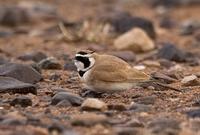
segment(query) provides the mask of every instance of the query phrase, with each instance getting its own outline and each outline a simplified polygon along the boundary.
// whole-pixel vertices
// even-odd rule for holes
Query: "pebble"
[[[74,66],[74,62],[71,60],[72,61],[68,61],[68,62],[64,64],[64,70],[75,71],[77,70],[75,64]]]
[[[172,83],[177,81],[177,80],[163,73],[159,72],[155,72],[151,74],[151,77],[157,80],[159,80],[164,83]]]
[[[33,84],[38,82],[42,80],[43,78],[39,72],[38,72],[30,66],[22,64],[12,63],[6,63],[8,64],[1,65],[0,68],[0,76],[2,76],[11,77],[23,82],[28,83],[29,83]]]
[[[115,52],[111,52],[107,53],[118,57],[126,61],[135,61],[136,59],[136,58],[135,54],[131,51],[116,51]]]
[[[87,111],[103,111],[107,110],[107,106],[105,102],[104,104],[104,102],[94,98],[88,98],[82,103],[81,108],[82,110]]]
[[[133,101],[139,104],[150,105],[152,105],[156,102],[157,96],[145,96],[147,97],[143,97],[135,99]]]
[[[108,119],[105,115],[101,114],[89,113],[83,113],[85,114],[80,114],[73,117],[71,121],[71,124],[74,126],[93,126],[97,124],[106,124],[108,123]]]
[[[115,131],[116,135],[144,135],[144,133],[143,129],[139,128],[125,127],[118,127],[113,129],[115,129]]]
[[[174,28],[176,24],[175,24],[174,20],[173,20],[168,16],[166,16],[162,18],[161,17],[160,24],[159,23],[160,27],[168,29]]]
[[[127,106],[125,104],[121,103],[122,104],[109,104],[108,107],[109,110],[113,110],[122,111],[126,111],[127,110]]]
[[[181,81],[182,85],[185,86],[196,86],[200,85],[200,81],[199,83],[198,78],[196,75],[191,75],[189,76],[185,76]]]
[[[179,131],[181,129],[180,126],[180,122],[179,122],[173,118],[174,119],[170,118],[155,118],[155,119],[148,123],[147,127],[150,131],[151,129],[151,132],[155,134],[155,133],[158,134],[171,134],[176,135]]]
[[[161,66],[159,62],[150,60],[146,60],[142,62],[144,65],[151,67],[157,67],[157,68]]]
[[[151,106],[149,105],[141,104],[135,103],[133,102],[129,109],[130,111],[137,112],[147,112],[151,111]]]
[[[35,62],[38,62],[48,57],[42,52],[31,52],[33,53],[29,53],[19,56],[18,59],[25,61],[31,60]]]
[[[180,62],[185,62],[186,60],[186,56],[185,52],[184,52],[178,48],[177,49],[176,45],[169,43],[164,43],[163,47],[160,49],[159,50],[157,54],[157,57],[162,59],[166,59],[171,61]]]
[[[62,106],[63,104],[67,105],[68,103],[72,105],[73,106],[80,106],[82,104],[83,100],[83,98],[82,98],[77,95],[67,92],[59,92],[52,97],[51,105],[55,105]]]
[[[194,33],[195,31],[200,29],[200,21],[196,20],[187,20],[183,22],[180,29],[180,34],[183,35],[190,35]]]
[[[147,52],[153,50],[155,47],[154,41],[148,37],[148,35],[141,29],[137,28],[133,28],[133,29],[121,35],[117,38],[114,41],[114,47],[115,45],[116,49],[121,50],[127,50],[132,51],[136,53]]]
[[[5,64],[9,62],[7,59],[1,56],[0,57],[0,65],[1,65]]]
[[[0,17],[0,24],[13,27],[14,26],[16,26],[30,22],[30,16],[28,12],[24,9],[13,5],[8,5],[10,6],[0,6],[0,12],[2,13]]]
[[[58,62],[58,60],[53,57],[48,57],[48,58],[41,60],[38,64],[38,66],[42,69],[62,69],[62,65]]]
[[[35,86],[31,84],[22,82],[13,78],[9,77],[4,77],[0,76],[0,93],[21,93],[26,94],[28,93],[37,94],[37,90]]]
[[[24,96],[20,96],[15,98],[10,102],[11,107],[12,106],[19,105],[22,107],[25,107],[32,106],[32,100],[28,97]]]
[[[200,109],[192,109],[186,113],[188,117],[195,118],[200,118]]]

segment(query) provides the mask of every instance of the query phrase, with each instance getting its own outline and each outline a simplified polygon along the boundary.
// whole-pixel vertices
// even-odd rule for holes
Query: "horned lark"
[[[76,54],[75,59],[75,64],[77,68],[77,70],[85,88],[96,92],[104,92],[109,93],[118,92],[130,89],[139,84],[143,82],[150,81],[151,77],[143,72],[140,71],[131,67],[128,63],[121,59],[115,56],[103,54],[99,54],[88,50],[83,50],[85,51],[80,51]]]

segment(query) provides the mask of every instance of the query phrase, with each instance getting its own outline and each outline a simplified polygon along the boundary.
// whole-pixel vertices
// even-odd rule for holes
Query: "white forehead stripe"
[[[77,56],[86,57],[90,57],[92,55],[90,54],[83,55],[79,54],[76,54],[76,58]]]

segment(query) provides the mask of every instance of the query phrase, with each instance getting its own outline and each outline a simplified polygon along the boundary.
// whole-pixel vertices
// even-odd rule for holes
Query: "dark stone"
[[[190,35],[194,33],[195,31],[200,30],[200,22],[195,20],[190,20],[183,22],[182,26],[180,28],[180,34],[183,35]]]
[[[34,53],[30,53],[23,55],[19,56],[18,59],[25,61],[31,60],[35,62],[38,62],[48,57],[43,53],[41,52],[32,52]]]
[[[157,55],[158,58],[161,58],[173,61],[180,62],[185,62],[186,60],[186,53],[181,50],[174,45],[169,43],[165,43],[161,49],[159,51]]]
[[[151,77],[155,79],[161,81],[159,82],[168,83],[169,84],[177,81],[177,80],[163,73],[157,72],[155,72],[151,74]]]
[[[57,81],[61,79],[61,75],[59,74],[58,74],[55,73],[51,75],[49,79],[55,81],[53,82]]]
[[[194,102],[192,105],[192,106],[196,106],[200,107],[200,97],[198,97]]]
[[[178,120],[167,118],[157,118],[155,119],[148,124],[147,128],[151,130],[152,133],[157,134],[169,134],[176,135],[179,131],[181,129],[180,126],[180,122],[176,121]]]
[[[18,96],[20,97],[17,97],[10,102],[10,104],[11,106],[20,105],[21,107],[25,107],[32,106],[32,100],[28,97],[22,96]]]
[[[139,128],[125,127],[117,127],[119,128],[115,128],[115,131],[116,135],[142,135],[143,134],[141,130]]]
[[[53,57],[49,57],[49,58],[44,59],[38,63],[38,66],[42,69],[62,69],[62,67],[60,63],[54,58]]]
[[[53,96],[51,104],[53,105],[57,105],[59,103],[64,100],[68,101],[72,106],[80,106],[82,104],[83,100],[83,98],[82,98],[77,95],[67,92],[61,92],[57,93],[57,94]]]
[[[115,31],[120,33],[124,33],[132,29],[133,28],[138,27],[142,29],[153,39],[157,38],[156,37],[156,33],[152,22],[149,20],[145,18],[140,17],[136,17],[132,16],[127,12],[113,12],[115,11],[106,14],[108,15],[101,17],[100,16],[100,21],[108,22],[109,23],[114,27]]]
[[[8,60],[1,56],[0,57],[0,65],[1,65],[5,64],[9,62]]]
[[[200,109],[194,109],[187,112],[188,117],[195,118],[200,118]]]
[[[1,6],[0,8],[0,12],[2,12],[0,20],[0,24],[8,26],[16,26],[26,23],[30,22],[30,17],[28,13],[25,9],[15,6]]]
[[[180,4],[180,0],[152,0],[151,2],[153,7],[154,6],[160,6],[171,7],[178,6]]]
[[[0,68],[0,76],[3,76],[15,78],[20,81],[27,83],[29,83],[33,84],[38,82],[42,80],[42,78],[41,74],[36,71],[36,70],[29,66],[21,64],[13,63],[9,63],[7,64],[1,65]]]
[[[9,126],[7,125],[11,126],[15,126],[24,125],[26,124],[26,121],[25,120],[21,120],[12,118],[7,118],[9,119],[4,119],[4,120],[0,122],[0,124],[6,126],[6,125]]]
[[[162,19],[161,17],[160,24],[159,23],[160,27],[168,29],[170,29],[174,27],[175,27],[176,24],[175,23],[170,17],[163,17]]]
[[[68,61],[68,62],[64,64],[64,70],[75,71],[77,70],[76,66],[75,66],[73,61]]]
[[[14,33],[13,32],[5,31],[0,31],[0,38],[3,38],[12,36]]]
[[[135,112],[147,112],[151,111],[151,106],[149,105],[142,104],[134,103],[134,104],[130,106],[129,110]]]
[[[135,99],[134,98],[134,102],[138,103],[139,104],[149,105],[153,105],[155,102],[157,97],[155,96],[146,96],[148,97],[143,97]]]
[[[13,78],[8,77],[4,77],[0,76],[0,93],[21,93],[25,94],[30,93],[37,94],[37,91],[35,86],[34,85],[22,82]]]

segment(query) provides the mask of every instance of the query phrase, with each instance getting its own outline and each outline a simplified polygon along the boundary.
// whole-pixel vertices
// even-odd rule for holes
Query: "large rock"
[[[150,37],[153,39],[157,38],[156,37],[156,34],[153,23],[149,20],[145,18],[133,16],[129,13],[128,12],[112,11],[111,12],[107,11],[106,10],[106,14],[102,14],[104,15],[99,17],[100,19],[98,20],[111,24],[113,26],[115,31],[119,33],[124,33],[134,28],[140,28],[144,30],[148,35]]]
[[[137,53],[141,52],[145,52],[153,50],[155,47],[154,43],[143,30],[138,28],[135,28],[131,30],[118,37],[114,42],[114,46],[119,50],[130,50]]]
[[[2,65],[0,67],[0,76],[2,76],[11,77],[23,82],[28,83],[29,83],[33,84],[38,82],[43,79],[42,78],[41,74],[31,67],[26,65],[14,63],[10,63]]]
[[[8,77],[4,77],[0,76],[0,93],[21,93],[25,94],[30,93],[37,94],[37,91],[35,86],[34,85],[22,82],[13,78]]]

